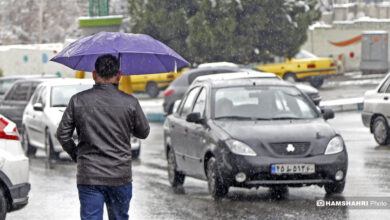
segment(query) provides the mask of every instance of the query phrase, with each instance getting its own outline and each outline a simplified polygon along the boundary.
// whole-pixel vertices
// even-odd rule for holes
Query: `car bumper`
[[[12,210],[16,210],[21,208],[28,204],[28,194],[31,188],[31,187],[30,183],[23,183],[21,184],[14,185],[10,187],[9,188],[9,189],[12,201]]]
[[[243,187],[267,186],[278,185],[298,186],[309,185],[324,185],[324,184],[336,182],[335,177],[336,172],[340,170],[343,171],[344,175],[341,181],[344,181],[347,171],[347,167],[348,161],[347,154],[345,151],[340,153],[332,155],[321,155],[299,158],[285,158],[263,157],[255,157],[235,155],[229,152],[220,155],[222,155],[218,163],[222,178],[227,181],[228,185]],[[315,164],[315,172],[312,174],[283,174],[279,175],[275,174],[271,174],[271,164]],[[246,180],[242,182],[237,182],[234,177],[239,173],[246,173]]]
[[[371,125],[371,119],[373,114],[371,113],[366,112],[362,112],[362,121],[365,127],[370,127]]]

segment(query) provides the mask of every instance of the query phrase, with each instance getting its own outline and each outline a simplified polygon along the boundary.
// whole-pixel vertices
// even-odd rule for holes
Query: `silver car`
[[[375,90],[371,90],[366,92],[364,96],[363,104],[362,119],[364,125],[370,128],[370,132],[374,135],[376,142],[381,145],[386,145],[390,143],[390,132],[389,128],[390,108],[390,74],[388,74]]]
[[[94,81],[89,79],[57,79],[41,83],[32,96],[24,111],[22,125],[24,129],[22,142],[25,153],[29,156],[35,155],[37,149],[41,149],[45,150],[47,157],[47,163],[50,168],[53,166],[52,162],[57,159],[63,150],[55,135],[58,126],[62,117],[64,111],[71,97],[77,93],[89,89],[94,85]],[[141,142],[136,138],[131,139],[132,153],[133,159],[139,156]],[[77,144],[77,135],[75,131],[74,138]]]

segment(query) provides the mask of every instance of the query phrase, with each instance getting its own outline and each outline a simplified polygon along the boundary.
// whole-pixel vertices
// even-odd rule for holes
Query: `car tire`
[[[46,129],[45,136],[45,143],[46,161],[46,166],[50,169],[54,168],[54,160],[57,160],[59,157],[59,153],[55,152],[53,148],[53,144],[50,133],[48,129]]]
[[[374,120],[372,125],[372,129],[374,137],[376,141],[379,145],[385,145],[389,144],[390,139],[389,134],[389,127],[386,120],[383,116],[377,116]]]
[[[34,156],[35,156],[37,149],[30,144],[28,134],[26,129],[24,126],[22,137],[22,145],[25,155],[29,157]]]
[[[316,88],[319,88],[323,85],[324,81],[324,79],[322,78],[314,78],[310,80],[311,87],[312,86]]]
[[[177,165],[176,163],[174,150],[171,147],[168,152],[168,179],[172,187],[177,187],[183,185],[185,179],[185,175],[177,171]]]
[[[324,185],[325,190],[327,194],[338,194],[343,192],[345,187],[345,181],[341,181],[343,182],[338,182],[327,184]]]
[[[289,72],[285,74],[284,73],[283,79],[289,82],[294,83],[297,81],[296,77],[294,73]]]
[[[228,192],[229,187],[225,184],[224,185],[223,181],[220,176],[219,171],[217,167],[215,158],[211,157],[207,162],[206,170],[207,172],[207,176],[208,186],[209,192],[214,199],[217,200],[223,198]]]
[[[8,208],[8,201],[5,194],[4,190],[0,185],[0,219],[6,219],[6,216]]]
[[[132,152],[132,159],[138,159],[140,154],[140,150],[142,149],[138,148],[140,149],[130,151]]]
[[[157,85],[158,84],[154,82],[150,82],[148,83],[147,83],[146,87],[146,91],[149,96],[149,97],[153,98],[157,97],[159,93],[159,89]]]

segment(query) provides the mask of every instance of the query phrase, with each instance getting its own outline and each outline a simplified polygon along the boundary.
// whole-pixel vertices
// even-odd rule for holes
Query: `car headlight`
[[[252,148],[251,148],[247,145],[246,144],[236,140],[228,140],[227,139],[226,144],[231,151],[235,154],[246,156],[256,156],[256,154],[253,150]]]
[[[338,153],[343,151],[344,150],[344,146],[343,139],[339,136],[335,136],[337,137],[332,138],[329,142],[326,149],[325,154],[325,155]]]

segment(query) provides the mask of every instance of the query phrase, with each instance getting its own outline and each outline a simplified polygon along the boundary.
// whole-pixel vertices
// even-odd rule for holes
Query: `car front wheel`
[[[30,144],[28,134],[26,128],[23,129],[22,143],[23,149],[25,153],[26,156],[34,156],[36,153],[37,149]]]
[[[322,78],[314,78],[310,80],[310,84],[314,87],[316,88],[320,88],[323,84],[324,83],[324,79]]]
[[[173,149],[169,149],[168,154],[168,178],[170,183],[172,187],[175,187],[183,185],[185,179],[185,175],[177,171],[177,165],[175,159],[175,154]]]
[[[46,129],[45,136],[45,142],[46,160],[46,164],[49,169],[52,169],[54,166],[54,160],[57,160],[59,157],[59,153],[55,152],[53,148],[53,144],[50,133],[48,129]]]
[[[374,119],[373,126],[372,128],[374,137],[377,143],[381,145],[386,145],[388,144],[390,139],[389,134],[389,127],[388,127],[386,119],[382,116],[379,116]]]
[[[324,187],[327,194],[338,194],[343,192],[344,190],[345,185],[345,181],[341,181],[343,182],[337,182],[328,184],[327,183]]]
[[[132,151],[132,159],[137,159],[139,157],[140,153],[140,148],[136,150],[132,150],[131,153]]]
[[[6,196],[5,198],[5,193],[3,188],[0,185],[0,219],[4,219],[6,218],[8,203]]]
[[[211,157],[207,162],[207,170],[208,186],[209,192],[214,199],[219,199],[223,197],[228,193],[228,189],[229,187],[223,183],[223,181],[220,176],[219,173],[216,163],[215,157]]]

